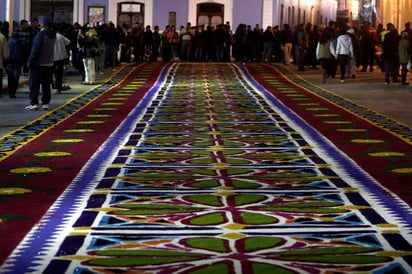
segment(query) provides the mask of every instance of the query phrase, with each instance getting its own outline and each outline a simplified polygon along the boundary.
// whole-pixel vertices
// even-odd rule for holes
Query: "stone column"
[[[272,26],[273,24],[273,0],[263,0],[262,19],[262,23],[261,27],[264,31],[265,30],[267,26]]]
[[[85,21],[84,14],[85,11],[84,0],[73,0],[73,23],[74,23],[78,22],[80,25],[84,25]]]
[[[12,0],[7,0],[6,5],[6,9],[5,20],[9,22],[9,30],[10,36],[13,30],[13,24],[14,6],[14,1]]]

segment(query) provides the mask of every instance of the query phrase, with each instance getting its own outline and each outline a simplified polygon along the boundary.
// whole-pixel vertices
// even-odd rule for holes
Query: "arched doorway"
[[[197,25],[209,25],[214,26],[225,23],[224,22],[224,6],[223,4],[211,3],[202,3],[197,5]]]
[[[117,24],[121,26],[121,25],[126,24],[133,27],[134,25],[138,23],[143,26],[145,22],[144,21],[144,4],[135,2],[120,2],[122,3],[118,3],[117,14]]]

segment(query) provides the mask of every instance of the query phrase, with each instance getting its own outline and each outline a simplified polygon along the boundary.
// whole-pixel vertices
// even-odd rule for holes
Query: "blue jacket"
[[[7,64],[12,64],[23,65],[25,62],[26,58],[26,54],[25,47],[22,41],[16,38],[13,38],[8,41],[8,45],[10,49],[10,53],[8,58],[5,59]]]

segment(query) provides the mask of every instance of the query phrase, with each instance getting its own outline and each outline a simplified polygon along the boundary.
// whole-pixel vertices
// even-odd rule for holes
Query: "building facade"
[[[127,23],[131,25],[138,23],[151,26],[158,25],[161,29],[166,25],[186,25],[187,21],[194,25],[214,25],[229,22],[233,28],[240,24],[254,25],[258,24],[262,27],[288,24],[293,27],[300,23],[310,23],[318,25],[326,25],[332,20],[338,20],[356,25],[366,20],[376,24],[380,23],[385,24],[389,22],[394,23],[396,27],[402,29],[405,23],[412,20],[412,0],[407,0],[0,0],[0,21],[18,22],[22,19],[30,20],[47,16],[52,18],[56,22],[66,22],[73,23],[77,22],[81,24],[99,22],[113,22],[117,24]]]
[[[158,25],[161,29],[166,25],[186,25],[187,21],[194,25],[215,25],[228,22],[235,27],[240,24],[254,25],[258,24],[263,27],[287,24],[294,26],[300,23],[325,24],[336,19],[337,1],[332,0],[200,0],[1,0],[0,7],[0,21],[18,22],[22,19],[31,20],[35,18],[39,19],[44,16],[51,17],[54,22],[67,22],[72,23],[77,22],[81,24],[97,22],[112,22],[116,24],[127,23],[131,25],[138,22],[144,25]]]

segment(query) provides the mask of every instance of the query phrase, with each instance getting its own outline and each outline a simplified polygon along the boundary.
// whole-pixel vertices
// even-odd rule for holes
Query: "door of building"
[[[140,3],[132,2],[122,2],[118,4],[118,9],[117,24],[121,26],[124,24],[126,24],[131,27],[135,26],[138,23],[144,26],[144,4]]]
[[[43,17],[49,17],[52,21],[56,23],[65,22],[73,22],[73,0],[51,0],[47,1],[43,0],[31,0],[31,19],[40,19]]]
[[[203,3],[197,5],[197,25],[207,25],[216,26],[220,24],[223,24],[224,12],[224,5],[220,4],[212,3]]]

